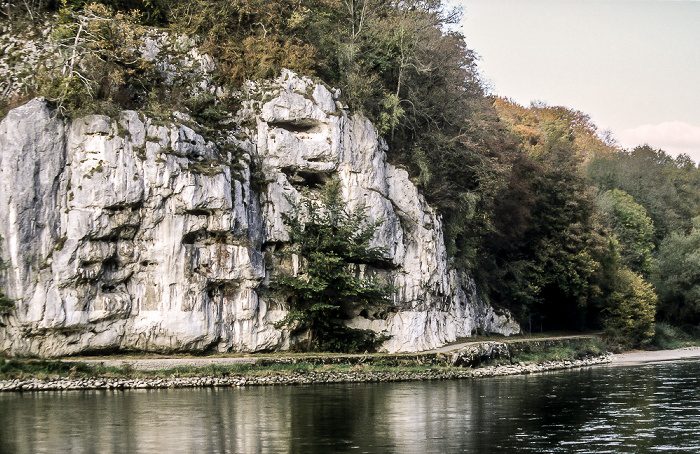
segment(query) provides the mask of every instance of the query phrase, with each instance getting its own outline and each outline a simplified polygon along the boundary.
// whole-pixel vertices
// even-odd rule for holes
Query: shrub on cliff
[[[14,300],[6,296],[3,291],[0,291],[0,315],[1,315],[15,309],[15,307]]]
[[[60,24],[52,35],[52,39],[59,50],[55,64],[39,73],[39,91],[49,100],[55,103],[60,113],[70,117],[77,117],[96,112],[108,113],[109,108],[114,112],[120,108],[134,108],[144,105],[149,85],[157,79],[153,63],[144,59],[138,50],[141,43],[140,39],[145,30],[140,24],[142,17],[134,11],[128,14],[113,11],[101,4],[92,4],[78,11],[67,8],[61,9]]]
[[[355,271],[357,264],[376,263],[382,259],[385,249],[371,246],[370,242],[380,222],[369,223],[363,205],[351,210],[341,198],[339,181],[334,180],[326,184],[319,201],[313,201],[308,193],[299,204],[293,204],[292,214],[282,215],[289,230],[292,247],[288,255],[296,255],[301,265],[298,274],[284,273],[276,277],[271,288],[288,303],[289,309],[288,315],[276,324],[276,328],[287,327],[293,332],[308,335],[304,348],[308,350],[333,351],[371,351],[386,338],[371,331],[355,329],[346,326],[342,320],[347,317],[347,309],[357,305],[374,307],[388,304],[391,288],[380,283],[376,278],[358,277]]]
[[[12,310],[16,308],[15,304],[15,300],[7,297],[2,287],[0,287],[0,315],[8,313]],[[0,259],[0,273],[4,271],[8,267],[4,260]],[[2,241],[2,237],[0,237],[0,242]]]

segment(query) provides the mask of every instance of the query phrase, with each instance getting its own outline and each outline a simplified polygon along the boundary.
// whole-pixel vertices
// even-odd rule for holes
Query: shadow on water
[[[0,452],[219,452],[260,453],[395,452],[399,453],[487,452],[700,452],[700,398],[697,377],[700,370],[700,360],[635,367],[602,367],[537,375],[448,381],[246,388],[12,393],[0,394]]]

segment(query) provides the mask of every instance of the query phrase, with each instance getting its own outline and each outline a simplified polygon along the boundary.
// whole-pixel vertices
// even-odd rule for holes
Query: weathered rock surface
[[[348,115],[328,88],[285,71],[274,84],[259,89],[266,101],[249,101],[240,112],[241,120],[253,125],[214,144],[181,122],[163,124],[126,110],[117,118],[95,115],[68,122],[58,119],[40,98],[11,111],[0,125],[0,232],[3,258],[9,266],[2,278],[8,295],[18,299],[16,312],[0,317],[0,348],[13,354],[59,355],[109,349],[254,351],[284,349],[291,344],[287,333],[272,327],[286,312],[261,291],[275,271],[274,260],[265,259],[289,239],[281,215],[292,208],[286,198],[298,201],[303,187],[313,187],[335,175],[340,179],[344,197],[351,206],[364,202],[371,220],[384,220],[373,241],[389,250],[381,270],[361,266],[360,273],[376,273],[397,288],[393,310],[376,314],[362,313],[349,322],[353,326],[387,332],[393,337],[383,345],[387,351],[414,351],[435,347],[478,331],[512,334],[519,328],[507,314],[499,314],[479,299],[470,276],[449,267],[439,216],[425,201],[404,171],[385,162],[385,146],[370,122],[359,115]]]
[[[502,342],[484,342],[476,344],[470,345],[463,347],[452,353],[450,364],[453,366],[477,366],[486,361],[499,359],[510,358],[511,354],[510,350],[507,344]]]

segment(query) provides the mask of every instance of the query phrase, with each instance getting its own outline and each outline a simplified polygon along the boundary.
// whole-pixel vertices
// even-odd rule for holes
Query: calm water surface
[[[188,390],[91,391],[0,393],[0,452],[37,453],[73,452],[126,453],[153,452],[215,452],[248,453],[289,452],[299,453],[360,452],[412,453],[491,452],[700,452],[700,360],[630,367],[598,367],[581,370],[522,376],[450,381],[387,384],[331,385]]]

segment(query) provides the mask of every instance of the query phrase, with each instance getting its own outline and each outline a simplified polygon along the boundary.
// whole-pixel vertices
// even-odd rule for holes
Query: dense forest
[[[196,37],[201,48],[216,59],[216,82],[235,91],[243,81],[275,77],[283,67],[318,78],[342,90],[342,102],[372,119],[389,145],[389,160],[406,168],[444,220],[446,240],[454,265],[472,271],[483,295],[494,306],[510,309],[526,330],[605,330],[613,343],[635,346],[651,342],[656,325],[694,330],[700,321],[700,170],[686,155],[675,158],[645,145],[624,151],[581,111],[535,103],[524,107],[489,93],[479,76],[476,53],[450,25],[458,20],[460,12],[450,10],[439,0],[132,0],[106,0],[96,3],[79,0],[25,0],[2,10],[5,21],[25,24],[49,14],[58,15],[63,27],[51,37],[66,48],[66,61],[74,54],[80,33],[90,32],[82,50],[93,59],[88,69],[64,65],[60,74],[46,70],[26,97],[41,94],[54,101],[66,116],[121,107],[155,110],[166,100],[186,106],[192,114],[216,126],[218,112],[236,108],[235,101],[224,96],[190,99],[175,87],[165,89],[152,67],[128,51],[134,30],[152,26]],[[4,110],[21,101],[4,99]]]

